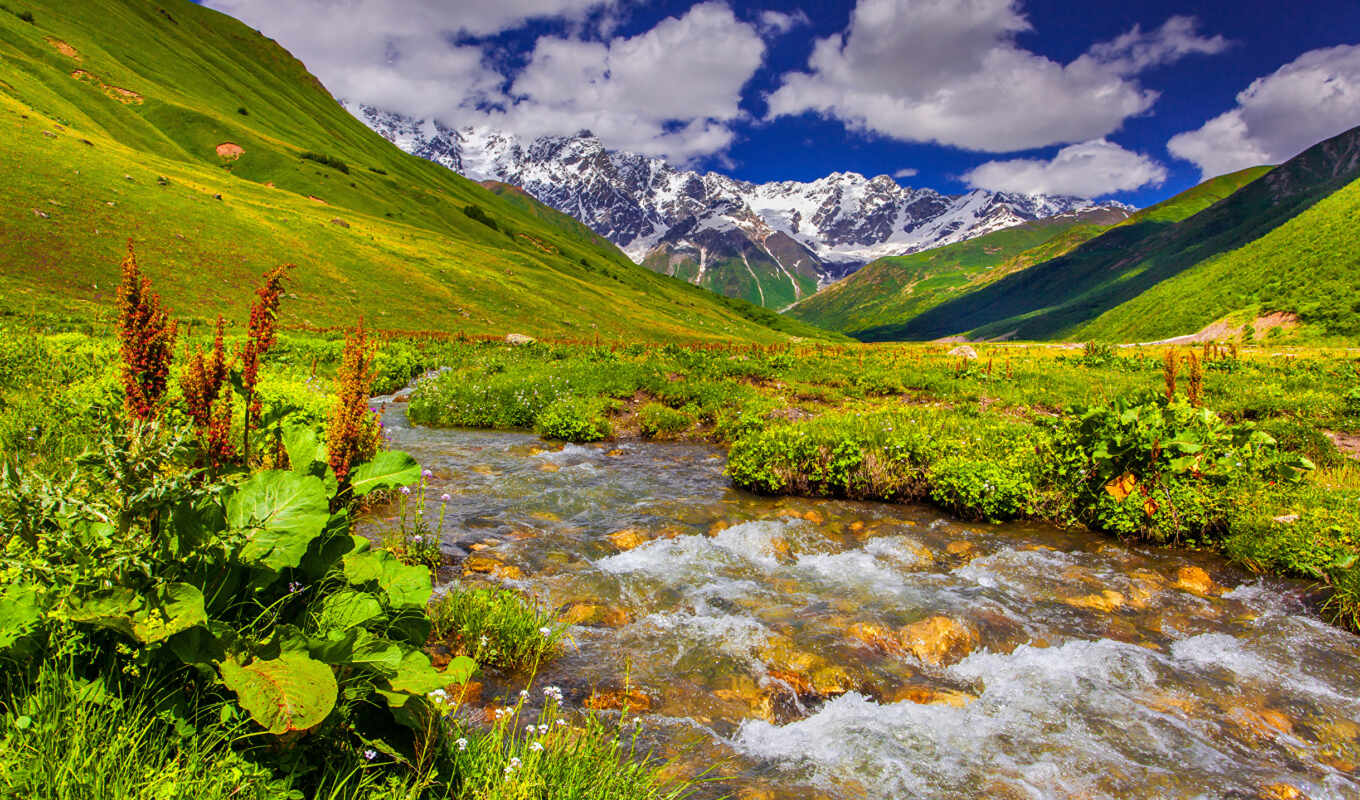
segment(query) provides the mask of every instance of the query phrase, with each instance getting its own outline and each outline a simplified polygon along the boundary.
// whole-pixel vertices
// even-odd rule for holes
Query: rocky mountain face
[[[527,141],[484,127],[451,128],[435,121],[415,120],[368,106],[345,104],[354,115],[405,151],[435,161],[474,180],[495,180],[519,186],[541,202],[577,218],[614,243],[638,263],[731,296],[738,296],[771,308],[782,308],[879,257],[909,253],[958,242],[1031,220],[1096,208],[1131,210],[1119,203],[1097,203],[1074,197],[1005,194],[979,190],[948,196],[932,189],[903,187],[888,176],[867,177],[853,172],[838,172],[811,182],[788,181],[754,184],[711,172],[703,174],[674,167],[661,159],[607,149],[588,131]]]

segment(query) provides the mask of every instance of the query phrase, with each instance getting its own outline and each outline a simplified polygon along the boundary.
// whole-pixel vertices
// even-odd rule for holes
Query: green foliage
[[[1031,511],[1031,498],[1036,490],[1025,471],[1003,463],[973,459],[962,456],[950,456],[932,465],[927,479],[931,486],[930,499],[941,507],[961,516],[999,521],[1025,516]]]
[[[659,403],[648,403],[638,410],[638,419],[642,435],[647,438],[659,439],[672,437],[685,431],[695,422],[690,415]]]
[[[609,423],[602,415],[602,404],[595,399],[572,396],[563,396],[547,405],[534,419],[534,430],[544,438],[575,442],[591,442],[606,438],[611,430]]]
[[[309,151],[305,151],[300,154],[301,158],[313,161],[324,165],[346,174],[350,172],[349,166],[342,160],[333,156]]]
[[[530,669],[560,651],[565,627],[544,610],[528,603],[514,592],[499,588],[455,586],[450,587],[431,602],[429,611],[434,637],[456,652],[472,656],[478,664],[517,670]]]
[[[467,217],[480,223],[494,230],[499,231],[500,227],[479,205],[473,204],[463,207],[463,212]]]

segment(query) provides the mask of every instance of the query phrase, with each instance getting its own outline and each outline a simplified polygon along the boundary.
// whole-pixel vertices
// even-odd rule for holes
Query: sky
[[[1360,3],[1355,0],[1142,0],[1128,4],[1063,0],[854,0],[847,2],[610,0],[201,0],[276,39],[305,63],[337,97],[451,125],[489,125],[527,137],[593,131],[608,147],[663,157],[680,167],[717,171],[746,181],[813,180],[838,171],[893,175],[899,183],[955,193],[974,188],[1115,198],[1144,207],[1216,175],[1264,163],[1280,163],[1318,141],[1360,125]]]

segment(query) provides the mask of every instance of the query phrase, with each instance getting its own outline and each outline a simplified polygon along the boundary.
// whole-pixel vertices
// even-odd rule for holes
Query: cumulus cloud
[[[1117,130],[1126,118],[1146,112],[1157,99],[1157,93],[1143,88],[1134,77],[1138,72],[1196,53],[1217,53],[1227,47],[1225,39],[1198,36],[1193,18],[1174,17],[1153,32],[1136,28],[1113,41],[1097,44],[1066,66],[1017,46],[1015,36],[1032,28],[1015,0],[858,0],[847,31],[816,41],[807,72],[788,73],[768,99],[770,118],[812,111],[842,120],[851,127],[906,141],[928,141],[988,152],[1005,152],[1098,138]]]
[[[898,179],[903,179],[913,177],[919,174],[919,170],[914,168],[902,168],[894,172],[892,176]]]
[[[1150,185],[1160,185],[1167,177],[1167,169],[1148,156],[1130,151],[1104,138],[1063,147],[1051,160],[1031,159],[1017,159],[986,162],[963,176],[966,183],[973,188],[1025,194],[1042,193],[1094,198],[1120,191],[1129,191]]]
[[[763,11],[758,18],[758,24],[761,33],[768,37],[780,36],[798,27],[809,25],[810,20],[806,13],[800,9],[792,13],[788,13],[771,10]]]
[[[730,123],[744,116],[739,106],[741,90],[762,62],[766,47],[754,26],[737,20],[730,8],[720,3],[708,2],[693,6],[684,16],[668,18],[643,34],[601,42],[554,37],[539,38],[524,71],[512,82],[504,109],[486,114],[484,122],[529,136],[589,129],[610,146],[683,161],[725,149],[734,138]]]
[[[1314,144],[1360,124],[1360,44],[1309,51],[1270,75],[1255,80],[1237,96],[1237,106],[1195,130],[1175,135],[1167,145],[1173,155],[1198,165],[1205,179],[1248,167],[1285,161]]]
[[[635,37],[611,37],[616,0],[462,0],[454,7],[436,0],[207,0],[208,4],[261,29],[294,51],[337,97],[451,125],[488,124],[528,137],[590,129],[608,146],[685,161],[725,150],[735,137],[730,124],[741,118],[740,91],[762,62],[766,48],[758,28],[787,30],[806,21],[806,15],[766,12],[757,23],[742,22],[721,2],[703,2]],[[538,17],[568,20],[573,34],[539,38],[519,75],[507,74],[492,64],[475,38],[517,28]]]

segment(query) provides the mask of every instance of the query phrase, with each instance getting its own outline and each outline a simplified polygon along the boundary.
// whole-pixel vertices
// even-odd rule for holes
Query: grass
[[[8,67],[0,85],[0,218],[0,314],[28,314],[52,308],[77,321],[100,320],[126,239],[131,236],[168,305],[183,312],[206,306],[238,318],[246,300],[235,289],[284,259],[296,263],[284,323],[320,327],[351,323],[361,313],[378,327],[504,335],[509,332],[581,340],[737,338],[773,342],[795,335],[819,337],[817,329],[642,269],[584,225],[522,196],[504,197],[435,164],[403,153],[349,115],[299,62],[273,42],[233,19],[184,0],[170,0],[157,8],[115,0],[90,0],[46,8],[34,25],[0,14],[0,55]],[[217,147],[230,143],[241,152],[219,157]]]
[[[470,655],[481,664],[511,670],[530,670],[560,652],[566,628],[544,610],[531,605],[514,592],[499,588],[460,586],[450,587],[432,601],[428,613],[432,623],[432,639],[447,645],[453,653]]]

